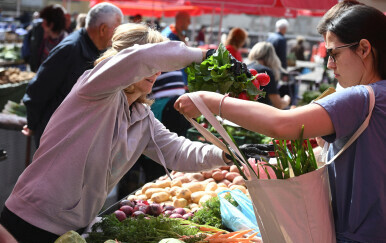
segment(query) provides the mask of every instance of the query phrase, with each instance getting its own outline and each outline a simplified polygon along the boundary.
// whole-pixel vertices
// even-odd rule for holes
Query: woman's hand
[[[189,97],[188,95],[184,94],[177,99],[174,105],[174,108],[182,114],[184,114],[188,116],[188,117],[195,118],[201,115],[200,111],[197,108]]]
[[[33,135],[33,131],[29,129],[27,125],[24,125],[22,131],[21,132],[26,136],[32,136]]]

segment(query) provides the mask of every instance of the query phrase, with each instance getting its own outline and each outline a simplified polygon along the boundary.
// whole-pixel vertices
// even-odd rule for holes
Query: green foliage
[[[206,91],[218,92],[222,94],[230,93],[230,96],[237,97],[242,91],[246,90],[248,95],[252,100],[255,95],[265,96],[265,92],[259,90],[251,83],[254,77],[248,78],[245,73],[241,73],[239,76],[235,76],[231,71],[231,66],[232,66],[228,51],[221,43],[214,54],[199,64],[198,63],[194,63],[188,66],[185,70],[188,76],[188,87],[190,92],[205,90]]]
[[[225,229],[225,227],[222,223],[221,213],[220,208],[220,201],[218,197],[213,197],[207,201],[202,205],[202,209],[201,209],[195,213],[193,218],[192,219],[193,222],[199,224],[203,224],[212,226],[217,228],[224,229]],[[232,198],[230,194],[226,194],[224,198],[230,202],[230,203],[236,207],[238,206],[237,202]]]
[[[290,170],[292,169],[294,176],[299,176],[315,170],[318,168],[315,157],[313,152],[312,147],[308,139],[304,140],[303,138],[304,126],[302,126],[302,130],[299,139],[295,140],[291,140],[290,146],[288,145],[286,140],[273,141],[275,148],[277,163],[277,165],[269,165],[274,171],[278,179],[285,179],[290,178]]]
[[[157,243],[161,240],[167,238],[179,238],[184,235],[196,235],[200,230],[196,227],[192,227],[188,224],[185,224],[183,220],[168,218],[162,216],[145,218],[141,216],[137,218],[128,218],[120,222],[113,213],[106,216],[99,222],[93,225],[92,229],[86,241],[92,243],[102,243],[110,239],[116,239],[123,243],[141,243],[146,242],[153,243]]]
[[[309,104],[312,100],[316,99],[320,94],[321,96],[321,92],[317,91],[305,91],[303,94],[303,101],[305,104]]]
[[[332,84],[327,83],[323,83],[321,84],[320,84],[319,88],[319,92],[322,93],[328,89],[330,87],[334,87],[334,85]]]

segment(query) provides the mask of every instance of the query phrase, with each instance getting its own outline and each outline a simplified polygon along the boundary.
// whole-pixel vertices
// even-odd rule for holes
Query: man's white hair
[[[285,19],[279,19],[276,23],[276,29],[279,30],[284,28],[288,28],[289,26],[289,22]]]
[[[90,9],[86,17],[86,22],[85,26],[86,28],[93,27],[98,27],[102,24],[108,24],[106,25],[111,26],[115,23],[117,15],[121,17],[121,20],[123,20],[123,14],[121,10],[117,7],[114,5],[110,3],[103,2],[96,5]]]

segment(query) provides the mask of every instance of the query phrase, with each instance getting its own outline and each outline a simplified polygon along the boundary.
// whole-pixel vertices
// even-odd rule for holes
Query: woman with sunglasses
[[[373,89],[375,96],[375,104],[368,127],[351,146],[329,165],[329,171],[332,202],[337,238],[337,242],[386,242],[386,158],[385,154],[386,146],[386,42],[386,32],[382,26],[386,26],[386,17],[381,11],[354,1],[345,1],[339,3],[327,12],[318,26],[319,33],[323,35],[329,53],[328,68],[334,71],[335,77],[344,89],[308,105],[289,110],[281,110],[264,104],[227,97],[216,93],[204,92],[197,92],[214,114],[221,113],[223,117],[247,129],[273,137],[284,139],[297,139],[304,124],[304,136],[308,138],[322,136],[324,140],[331,143],[328,156],[330,160],[342,147],[364,121],[369,112],[369,92],[364,85],[369,85]],[[188,97],[184,94],[175,104],[175,109],[192,117],[197,117],[200,113]]]

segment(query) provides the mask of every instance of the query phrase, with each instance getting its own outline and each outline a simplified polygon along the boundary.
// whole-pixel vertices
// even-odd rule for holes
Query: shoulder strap
[[[369,112],[366,118],[362,124],[358,129],[352,136],[348,141],[336,155],[325,164],[329,164],[332,162],[346,150],[362,133],[367,127],[369,123],[375,103],[375,97],[374,92],[371,86],[367,85],[365,86],[369,93]]]

